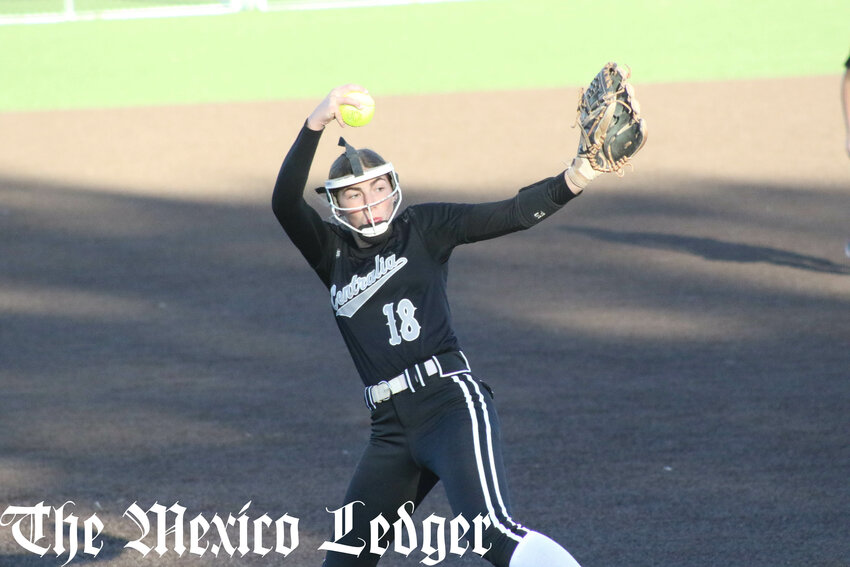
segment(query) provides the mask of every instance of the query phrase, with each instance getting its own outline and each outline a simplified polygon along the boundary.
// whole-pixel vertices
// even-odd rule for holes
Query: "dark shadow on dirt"
[[[850,449],[846,437],[850,427],[850,299],[835,282],[847,267],[808,252],[830,239],[835,227],[803,222],[792,213],[798,200],[825,211],[835,209],[837,197],[781,191],[766,210],[771,191],[727,186],[701,199],[631,193],[587,195],[535,229],[455,251],[449,285],[457,331],[473,366],[497,391],[516,519],[563,542],[584,565],[695,566],[729,564],[765,567],[779,564],[830,567],[847,564],[846,512],[850,507]],[[337,507],[367,435],[368,421],[358,380],[328,309],[327,293],[277,225],[268,203],[233,205],[150,198],[1,178],[0,191],[0,506],[76,501],[81,516],[99,501],[110,533],[109,565],[136,565],[137,555],[116,553],[121,539],[134,531],[120,517],[130,504],[181,503],[193,514],[238,514],[248,501],[255,516],[289,514],[301,519],[302,543],[290,565],[321,564],[319,546],[333,526],[326,509]],[[0,528],[0,565],[43,565],[11,544],[7,528]],[[421,512],[453,517],[439,489]],[[413,565],[423,557],[388,554],[381,565]],[[280,556],[233,558],[232,564],[274,564]],[[150,562],[158,567],[188,564],[171,553]],[[762,246],[766,230],[786,227],[775,246]],[[725,213],[718,203],[737,194],[735,209]],[[451,564],[481,564],[467,557]],[[421,195],[412,187],[407,203]]]
[[[586,235],[598,239],[628,245],[690,254],[712,261],[720,261],[744,263],[764,263],[824,273],[850,275],[850,265],[840,265],[826,259],[816,257],[770,247],[725,241],[713,238],[646,232],[619,231],[592,227],[569,226],[565,230]]]

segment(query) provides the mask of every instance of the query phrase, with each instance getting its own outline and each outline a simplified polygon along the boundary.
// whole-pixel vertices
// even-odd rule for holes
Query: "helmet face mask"
[[[338,223],[359,234],[368,237],[375,237],[385,233],[400,207],[402,199],[401,189],[395,172],[391,163],[386,163],[373,168],[365,170],[363,174],[357,176],[351,175],[326,181],[324,189],[334,218]],[[390,194],[374,202],[369,202],[353,207],[344,207],[339,204],[338,196],[339,192],[346,188],[359,183],[380,177],[385,175],[388,177],[392,189]],[[390,199],[393,199],[393,206],[390,215],[375,223],[373,209]],[[348,219],[349,214],[357,211],[363,211],[366,217],[367,223],[361,226],[353,226]]]
[[[340,137],[339,145],[345,147],[345,152],[339,156],[332,166],[330,175],[323,188],[318,188],[317,192],[324,192],[332,212],[333,218],[341,225],[360,235],[360,237],[368,242],[372,239],[374,244],[386,237],[390,224],[399,210],[402,199],[400,184],[392,164],[386,161],[373,151],[367,149],[357,150]],[[389,194],[374,202],[359,203],[355,206],[345,207],[340,205],[339,197],[346,188],[378,178],[386,176],[391,189]],[[379,222],[375,221],[375,208],[385,209],[384,203],[389,199],[393,199],[391,213],[378,216]],[[366,221],[358,226],[352,225],[351,214],[363,212]]]

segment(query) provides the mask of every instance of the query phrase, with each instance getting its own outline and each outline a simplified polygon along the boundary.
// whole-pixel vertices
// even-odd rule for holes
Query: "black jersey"
[[[447,294],[447,262],[456,245],[488,239],[531,227],[559,209],[574,196],[567,186],[562,174],[541,181],[523,189],[513,198],[497,202],[478,204],[433,203],[410,206],[392,221],[389,238],[381,244],[365,248],[359,247],[347,229],[323,220],[304,200],[303,193],[321,133],[310,130],[305,125],[283,162],[273,193],[273,210],[281,225],[328,289],[336,321],[364,384],[373,385],[398,375],[404,370],[437,354],[461,349],[453,328]]]

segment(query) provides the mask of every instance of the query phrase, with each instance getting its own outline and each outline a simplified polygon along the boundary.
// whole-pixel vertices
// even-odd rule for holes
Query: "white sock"
[[[579,563],[561,546],[553,540],[538,532],[530,531],[519,543],[511,557],[508,567],[580,567]]]

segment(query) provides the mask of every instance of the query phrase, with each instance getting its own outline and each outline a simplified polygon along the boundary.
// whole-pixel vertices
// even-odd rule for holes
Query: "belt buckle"
[[[392,393],[389,385],[386,381],[382,381],[376,385],[372,386],[372,396],[373,400],[376,404],[384,402],[390,399]]]

